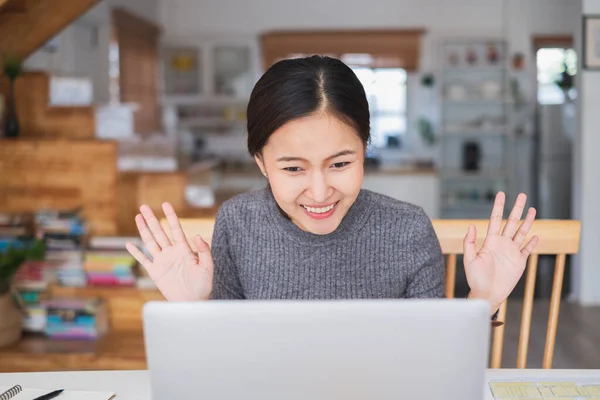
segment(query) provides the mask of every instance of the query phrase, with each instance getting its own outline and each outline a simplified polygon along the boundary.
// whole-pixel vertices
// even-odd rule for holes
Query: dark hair
[[[370,122],[369,107],[363,86],[351,68],[338,59],[320,56],[290,59],[280,61],[271,66],[257,82],[251,94],[247,110],[248,150],[252,156],[260,154],[272,133],[288,122],[308,115],[320,110],[330,113],[353,128],[361,139],[366,149],[370,136]]]

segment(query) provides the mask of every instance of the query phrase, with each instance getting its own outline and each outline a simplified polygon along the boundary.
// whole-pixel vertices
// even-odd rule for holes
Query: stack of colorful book
[[[52,299],[41,302],[46,311],[47,317],[45,333],[49,338],[58,339],[97,339],[106,333],[109,327],[108,312],[107,306],[105,301],[99,298],[92,299]]]
[[[46,260],[49,264],[54,269],[58,283],[64,286],[70,286],[81,287],[86,285],[86,276],[83,267],[83,253],[86,230],[83,221],[76,212],[40,211],[35,216],[37,231],[37,235],[43,239],[46,245]]]
[[[26,261],[22,263],[14,277],[13,283],[20,300],[25,315],[23,319],[23,331],[40,333],[45,331],[46,323],[46,310],[41,304],[42,301],[47,300],[49,296],[48,287],[53,278],[52,270],[50,269],[45,261]]]
[[[131,238],[97,237],[90,238],[89,248],[85,251],[84,268],[86,274],[88,286],[134,286],[136,283],[136,276],[135,271],[136,261],[125,248],[123,241]]]
[[[86,273],[87,281],[88,286],[135,286],[135,276],[133,270],[135,264],[135,260],[127,251],[109,250],[88,250],[85,254],[84,269]]]
[[[51,267],[55,274],[57,282],[62,286],[77,287],[84,287],[87,285],[85,272],[83,268],[83,250],[56,250],[50,249],[46,255],[46,261]]]

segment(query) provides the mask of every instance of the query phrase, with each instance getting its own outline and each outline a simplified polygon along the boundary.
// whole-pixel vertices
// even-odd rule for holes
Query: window
[[[407,70],[394,66],[398,64],[395,59],[391,58],[361,53],[335,54],[325,53],[321,55],[338,58],[351,68],[357,76],[364,88],[369,105],[371,133],[371,148],[402,147],[406,143],[407,123]],[[286,56],[287,59],[307,56],[309,53],[291,53]]]
[[[541,104],[561,104],[565,102],[565,90],[571,99],[575,97],[575,91],[573,87],[573,77],[577,71],[577,58],[574,49],[552,48],[541,48],[537,53],[538,102]],[[565,89],[564,91],[560,85],[564,85]]]
[[[373,148],[394,147],[393,143],[400,143],[406,138],[407,124],[407,114],[406,110],[407,96],[407,72],[401,68],[374,68],[350,65],[363,85],[368,99],[371,118],[371,144]]]

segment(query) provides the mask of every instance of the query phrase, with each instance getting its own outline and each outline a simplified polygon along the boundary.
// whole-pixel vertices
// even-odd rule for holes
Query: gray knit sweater
[[[218,212],[212,242],[212,253],[215,265],[214,285],[211,298],[216,299],[360,299],[395,298],[438,298],[444,295],[445,270],[440,246],[430,220],[421,208],[363,189],[337,229],[329,235],[316,235],[302,230],[281,214],[269,189],[240,194],[225,202]]]

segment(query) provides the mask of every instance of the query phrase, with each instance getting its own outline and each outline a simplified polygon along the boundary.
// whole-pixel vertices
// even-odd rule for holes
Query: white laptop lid
[[[490,323],[488,303],[471,300],[439,300],[264,301],[214,301],[189,303],[149,302],[144,307],[145,343],[153,400],[243,399],[252,400],[410,399],[429,400],[480,400],[484,392],[484,376],[487,365]]]

